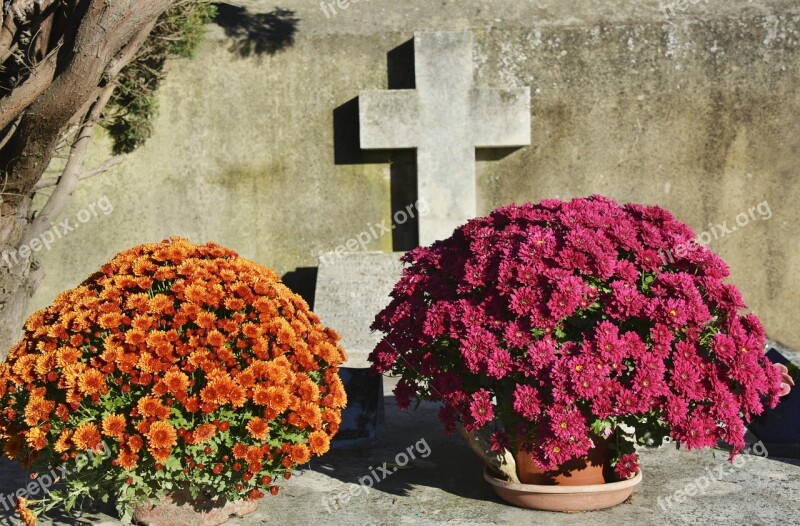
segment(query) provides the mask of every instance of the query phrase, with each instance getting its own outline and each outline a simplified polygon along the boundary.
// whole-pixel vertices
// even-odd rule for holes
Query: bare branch
[[[56,69],[57,56],[59,48],[57,47],[41,62],[34,67],[28,79],[21,85],[16,88],[7,96],[0,100],[0,129],[4,128],[41,95],[53,81]]]
[[[16,130],[19,123],[19,119],[16,119],[16,122],[13,123],[6,134],[7,135],[0,140],[0,151],[13,136]]]
[[[122,163],[125,159],[125,155],[119,155],[109,159],[94,169],[79,174],[78,181],[80,181],[102,174],[114,167]],[[41,179],[34,188],[34,191],[38,191],[43,189],[52,187],[57,185],[61,177],[53,177],[46,179]]]
[[[95,125],[111,97],[116,86],[110,83],[103,91],[84,121],[83,125],[72,147],[70,156],[60,178],[55,190],[28,229],[25,235],[25,243],[41,235],[60,214],[65,206],[69,197],[80,179],[90,140],[93,134]]]

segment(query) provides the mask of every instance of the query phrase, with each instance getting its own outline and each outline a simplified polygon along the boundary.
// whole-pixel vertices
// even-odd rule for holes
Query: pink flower
[[[444,427],[446,434],[451,434],[455,432],[458,421],[458,414],[455,408],[449,404],[445,404],[440,408],[438,416]]]
[[[528,349],[527,353],[528,359],[528,363],[534,371],[539,370],[546,367],[555,361],[556,357],[556,348],[552,341],[543,339],[535,342]]]
[[[615,471],[620,480],[624,480],[630,478],[638,473],[640,467],[638,461],[638,456],[634,453],[622,455],[619,459],[615,467]]]
[[[517,290],[512,294],[509,306],[512,311],[520,316],[524,316],[532,312],[540,299],[539,293],[536,289],[529,287],[524,287]]]
[[[483,389],[480,390],[472,395],[472,401],[470,405],[470,413],[477,427],[481,427],[494,419],[494,410],[491,401],[489,392]]]
[[[496,348],[491,351],[486,372],[488,376],[498,379],[502,379],[511,373],[513,365],[513,360],[509,351],[501,348]]]
[[[407,410],[410,404],[411,398],[415,396],[416,392],[416,388],[402,379],[395,387],[393,391],[398,407],[402,410]]]
[[[533,337],[532,337],[530,324],[525,322],[525,320],[510,322],[504,332],[505,341],[509,347],[524,348],[528,347],[532,342]]]
[[[638,291],[636,287],[628,282],[620,281],[616,281],[611,284],[611,291],[612,291],[609,311],[611,315],[620,320],[625,320],[632,317],[638,316],[646,301],[646,297]]]
[[[588,431],[585,418],[579,410],[575,409],[571,409],[565,406],[555,405],[547,409],[546,414],[550,420],[550,428],[553,436],[567,443],[571,443],[580,438],[587,436]]]
[[[490,437],[490,446],[491,450],[500,453],[511,449],[511,440],[509,436],[505,433],[497,431],[493,433]]]
[[[460,376],[451,371],[441,373],[434,377],[432,384],[432,389],[436,395],[445,398],[462,389],[462,382]]]
[[[513,409],[527,420],[535,421],[541,410],[540,401],[537,389],[529,385],[521,384],[517,384],[516,388],[513,395]]]

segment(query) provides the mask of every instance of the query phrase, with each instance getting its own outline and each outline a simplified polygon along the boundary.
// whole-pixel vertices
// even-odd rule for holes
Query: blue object
[[[770,456],[800,458],[800,372],[797,367],[775,349],[769,349],[767,356],[772,362],[786,365],[797,386],[787,396],[783,397],[776,408],[767,410],[748,425],[749,429],[757,438],[763,442]]]
[[[348,404],[342,414],[342,420],[339,431],[332,441],[332,448],[336,449],[359,448],[364,448],[376,445],[383,434],[385,409],[384,404],[383,377],[370,372],[368,368],[355,368],[341,367],[339,373],[345,388],[348,399]]]

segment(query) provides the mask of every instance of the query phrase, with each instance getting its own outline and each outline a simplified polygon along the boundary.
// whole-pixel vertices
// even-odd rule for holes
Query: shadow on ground
[[[224,29],[226,36],[232,39],[230,50],[242,57],[273,55],[284,48],[293,45],[299,19],[295,15],[295,11],[279,8],[267,13],[250,13],[246,8],[224,3],[217,3],[217,15],[214,22]]]
[[[383,436],[374,447],[367,449],[333,450],[320,459],[314,459],[306,469],[323,474],[342,483],[332,486],[332,492],[347,490],[350,484],[372,484],[372,490],[400,497],[410,497],[414,488],[425,487],[438,489],[455,496],[480,501],[497,501],[495,495],[480,477],[481,465],[475,454],[467,447],[459,434],[445,435],[437,416],[439,404],[424,403],[416,410],[402,411],[396,406],[393,394],[384,398],[386,406],[385,428]],[[405,466],[405,455],[412,457]]]

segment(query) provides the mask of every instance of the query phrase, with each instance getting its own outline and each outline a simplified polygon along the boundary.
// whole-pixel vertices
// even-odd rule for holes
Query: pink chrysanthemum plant
[[[688,449],[715,446],[720,440],[732,445],[731,460],[744,448],[745,422],[778,403],[782,377],[765,356],[765,331],[756,315],[740,313],[746,307],[737,288],[722,281],[730,274],[725,263],[705,247],[694,243],[694,232],[660,207],[631,204],[623,206],[601,195],[564,202],[557,200],[505,207],[458,228],[450,238],[404,254],[405,269],[393,292],[391,304],[378,315],[372,327],[386,335],[370,356],[374,371],[401,377],[394,391],[398,405],[407,409],[412,399],[442,402],[439,416],[447,432],[465,430],[473,448],[506,460],[518,449],[529,452],[537,468],[547,471],[586,454],[600,439],[609,441],[611,462],[619,479],[630,478],[639,471],[635,445],[660,445],[667,435]],[[666,252],[679,245],[691,245],[682,257]]]

